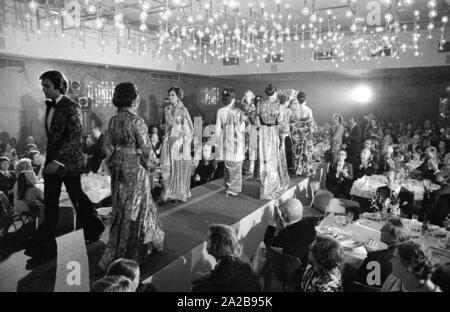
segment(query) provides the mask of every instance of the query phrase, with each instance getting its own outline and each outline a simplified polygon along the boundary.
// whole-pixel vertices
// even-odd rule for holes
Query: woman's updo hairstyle
[[[287,96],[283,94],[279,96],[278,99],[280,103],[280,104],[284,104],[285,103],[288,101],[288,96]]]
[[[265,88],[265,94],[268,96],[272,96],[276,91],[277,93],[277,89],[276,86],[271,83]]]
[[[171,91],[175,92],[175,93],[180,101],[184,96],[184,93],[183,89],[179,88],[181,87],[174,86],[172,87],[168,90],[168,93],[172,92]]]
[[[306,102],[307,98],[307,94],[304,92],[302,91],[297,94],[297,99],[300,104],[302,104]]]
[[[124,107],[131,107],[132,103],[136,99],[138,95],[138,91],[136,87],[133,83],[129,82],[124,82],[117,85],[116,85],[113,96],[112,101],[112,102],[114,106],[119,108]]]
[[[234,89],[232,88],[224,88],[222,92],[222,102],[224,105],[228,105],[232,100],[236,98],[236,93]]]

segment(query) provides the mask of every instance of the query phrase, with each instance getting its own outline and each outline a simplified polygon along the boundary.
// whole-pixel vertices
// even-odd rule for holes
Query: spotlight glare
[[[369,87],[365,86],[358,86],[353,92],[353,97],[355,101],[362,104],[370,101],[372,97],[372,91]]]

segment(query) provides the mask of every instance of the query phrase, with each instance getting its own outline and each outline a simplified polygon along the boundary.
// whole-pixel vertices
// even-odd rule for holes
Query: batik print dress
[[[279,107],[279,102],[277,98],[268,98],[259,106],[258,113],[261,124],[259,131],[259,161],[260,183],[260,199],[265,200],[270,200],[278,198],[286,191],[289,186],[289,182],[283,180],[283,168],[281,159],[284,155],[284,162],[286,162],[285,155],[281,150],[280,145],[280,134],[278,120],[280,114]]]
[[[295,166],[296,174],[300,176],[304,175],[309,176],[313,176],[315,173],[315,169],[316,167],[314,162],[313,155],[314,141],[312,135],[316,131],[316,126],[310,115],[304,118],[297,119],[292,115],[291,122],[291,136],[293,148],[295,162]]]
[[[150,172],[158,163],[156,156],[152,150],[148,136],[148,128],[142,118],[124,109],[119,109],[118,113],[110,119],[108,130],[108,141],[112,152],[107,158],[106,162],[111,175],[111,187],[113,204],[109,237],[105,251],[100,261],[99,265],[103,270],[107,269],[111,262],[118,258],[126,258],[141,262],[156,250],[162,250],[165,236],[150,192],[151,186]]]
[[[191,153],[191,144],[193,137],[193,124],[189,113],[183,104],[180,102],[174,107],[171,105],[165,108],[165,112],[166,132],[163,141],[161,156],[161,164],[163,187],[162,200],[177,200],[185,202],[191,197],[190,189],[192,156]]]

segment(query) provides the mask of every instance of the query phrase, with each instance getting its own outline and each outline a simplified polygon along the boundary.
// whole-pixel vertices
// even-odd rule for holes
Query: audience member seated
[[[370,160],[374,161],[375,163],[379,163],[381,159],[380,153],[379,152],[375,147],[374,143],[369,139],[364,140],[363,149],[368,149],[370,152],[371,153]]]
[[[153,151],[158,159],[159,158],[161,157],[161,144],[158,133],[151,133],[150,140]]]
[[[140,271],[139,266],[137,262],[133,260],[123,258],[119,258],[111,263],[106,272],[105,277],[112,276],[123,276],[129,279],[132,283],[133,291],[136,291],[140,286],[141,288],[140,281]]]
[[[39,151],[37,150],[33,150],[28,153],[26,158],[30,159],[33,169],[34,173],[39,177],[42,177],[42,172],[44,163],[43,163],[41,155]]]
[[[414,193],[401,186],[396,179],[396,174],[393,170],[387,173],[388,185],[377,188],[375,199],[372,204],[372,208],[376,209],[378,211],[383,211],[388,203],[392,205],[399,204],[400,214],[403,217],[411,217],[414,207]],[[385,211],[388,212],[394,212],[392,211]]]
[[[337,162],[331,164],[327,175],[326,184],[326,188],[337,198],[350,198],[350,190],[352,186],[353,176],[353,168],[351,163],[347,162],[346,163],[347,153],[344,149],[338,152],[338,158]]]
[[[386,280],[381,289],[382,292],[441,292],[440,288],[431,281],[432,265],[424,246],[415,242],[409,240],[397,245],[392,258],[392,273]]]
[[[437,174],[436,178],[436,182],[441,185],[441,189],[433,193],[433,202],[431,207],[430,216],[432,223],[438,225],[442,225],[445,218],[450,212],[450,205],[448,204],[450,200],[450,153],[447,153],[443,160],[443,165]]]
[[[23,158],[27,157],[28,154],[32,151],[38,150],[38,148],[36,144],[32,143],[25,145],[25,151],[22,157],[20,158]]]
[[[388,146],[386,149],[386,151],[383,156],[380,162],[379,171],[380,174],[382,174],[389,171],[394,170],[396,166],[394,158],[394,150],[392,146]]]
[[[16,174],[12,171],[9,170],[10,166],[10,160],[8,157],[4,156],[0,156],[0,191],[7,195],[10,202],[11,203],[13,203],[13,188],[16,181]]]
[[[342,282],[341,273],[339,269],[339,265],[343,260],[343,251],[339,242],[331,237],[327,236],[317,236],[315,240],[309,247],[309,263],[302,277],[300,287],[303,292],[342,292]]]
[[[291,255],[300,259],[303,267],[306,267],[308,260],[308,247],[314,240],[316,235],[315,228],[315,223],[313,218],[307,218],[303,219],[303,205],[298,199],[290,198],[281,203],[279,207],[275,207],[274,221],[266,230],[264,237],[264,242],[267,247],[269,246],[282,248],[282,252],[286,254]]]
[[[43,191],[36,187],[37,178],[32,168],[31,164],[31,160],[24,158],[19,161],[16,169],[17,177],[17,181],[14,186],[14,212],[18,215],[30,211],[30,206],[39,207],[39,220],[40,224],[43,220],[44,214],[44,195]]]
[[[371,160],[371,153],[369,149],[365,148],[361,151],[360,157],[361,158],[357,160],[355,164],[356,166],[353,170],[353,174],[356,180],[364,176],[370,176],[377,173],[378,169],[378,165],[375,161]]]
[[[402,221],[401,219],[389,219],[383,226],[380,231],[380,241],[388,246],[387,249],[378,250],[378,245],[375,241],[371,240],[366,241],[364,245],[366,248],[368,253],[363,263],[358,271],[358,282],[373,287],[381,287],[387,278],[392,272],[392,267],[391,260],[394,254],[396,244],[400,243],[409,239],[410,235],[409,229],[407,227]],[[380,273],[379,278],[373,274],[373,267],[369,265],[373,260],[380,265]]]
[[[220,224],[214,224],[209,227],[207,249],[208,253],[216,259],[217,264],[213,270],[205,273],[197,273],[201,277],[194,279],[192,291],[227,292],[255,292],[260,291],[259,282],[249,263],[244,262],[240,259],[241,251],[236,235],[235,230],[229,226]]]
[[[443,292],[450,292],[450,262],[448,262],[438,266],[435,269],[433,273],[431,278],[432,282],[438,286]]]
[[[87,162],[87,166],[88,170],[97,173],[98,170],[103,159],[107,158],[106,157],[105,138],[98,126],[95,126],[91,128],[91,133],[94,140],[93,144],[89,148],[89,150]]]
[[[134,292],[134,288],[133,283],[129,278],[122,276],[107,276],[95,282],[90,292]]]
[[[439,160],[437,156],[437,151],[435,147],[428,147],[425,151],[425,159],[422,165],[417,168],[416,170],[420,172],[423,179],[428,179],[434,182],[436,181],[437,175],[439,172]]]

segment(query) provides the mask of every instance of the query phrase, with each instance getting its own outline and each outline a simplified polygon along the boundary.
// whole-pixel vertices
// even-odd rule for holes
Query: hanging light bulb
[[[142,3],[142,10],[148,11],[150,9],[150,5],[149,2],[145,1]]]
[[[148,30],[148,28],[146,24],[145,23],[141,23],[139,27],[139,30],[142,32],[144,32]]]
[[[146,21],[148,17],[148,14],[145,10],[141,12],[139,18],[141,22],[145,22]]]
[[[301,14],[304,16],[308,16],[310,13],[310,11],[307,5],[307,1],[305,0],[304,3],[304,5],[301,11]]]
[[[29,8],[32,12],[36,11],[38,7],[38,3],[34,0],[31,0],[29,4]]]
[[[88,14],[92,15],[96,13],[97,9],[95,5],[94,4],[90,4],[87,9]]]
[[[351,19],[353,16],[353,12],[349,7],[345,13],[345,17],[348,19]]]
[[[433,10],[430,10],[429,15],[428,13],[429,18],[435,18],[437,15],[437,11],[435,9],[431,9]]]
[[[310,21],[311,23],[315,23],[317,20],[317,16],[315,12],[314,11],[310,17]]]
[[[387,23],[389,24],[393,19],[393,17],[391,13],[386,13],[384,17],[386,22]]]

